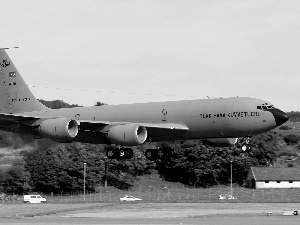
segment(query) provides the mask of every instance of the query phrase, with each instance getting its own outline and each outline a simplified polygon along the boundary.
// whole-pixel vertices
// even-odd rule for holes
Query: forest
[[[33,192],[54,193],[72,193],[81,192],[83,187],[83,166],[86,162],[86,190],[95,192],[99,186],[103,186],[106,178],[108,185],[120,189],[130,189],[138,177],[157,171],[160,176],[165,180],[173,182],[180,182],[188,186],[197,187],[210,187],[215,185],[230,184],[230,167],[233,163],[233,182],[243,187],[250,166],[274,166],[279,151],[278,141],[283,138],[276,130],[252,137],[252,153],[243,153],[237,146],[224,148],[212,147],[204,144],[200,141],[194,141],[154,144],[157,146],[164,145],[172,148],[172,155],[166,159],[154,161],[147,160],[144,155],[147,146],[134,147],[134,157],[130,160],[108,160],[105,155],[105,151],[111,146],[76,143],[60,144],[46,139],[36,140],[29,136],[0,132],[0,148],[21,149],[9,167],[0,167],[0,192],[20,194]],[[40,100],[45,105],[52,108],[74,107],[79,105],[70,105],[59,100],[49,102]],[[293,140],[292,137],[286,136],[286,143]],[[99,102],[95,104],[100,107],[104,104]]]

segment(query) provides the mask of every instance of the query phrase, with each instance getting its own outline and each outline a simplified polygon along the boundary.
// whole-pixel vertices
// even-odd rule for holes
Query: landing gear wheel
[[[147,159],[151,158],[153,154],[151,150],[153,149],[147,149],[145,153],[145,155]]]
[[[164,154],[164,153],[160,148],[157,152],[158,159],[159,158],[163,158]]]
[[[156,149],[147,149],[145,153],[145,157],[149,160],[153,161],[156,160],[156,156],[155,152],[156,154]]]
[[[134,154],[133,155],[133,150],[130,148],[126,148],[126,153],[127,153],[126,157],[127,159],[131,159],[132,158]]]
[[[251,145],[246,143],[243,143],[241,147],[241,150],[244,152],[251,152],[252,150]]]
[[[120,157],[124,157],[125,155],[125,151],[121,149],[119,153],[119,155]]]
[[[110,159],[114,159],[116,154],[115,153],[117,152],[113,151],[116,149],[111,149],[106,152],[106,156]]]

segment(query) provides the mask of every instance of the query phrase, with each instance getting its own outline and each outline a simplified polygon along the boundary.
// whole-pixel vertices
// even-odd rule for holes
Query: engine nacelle
[[[219,147],[230,147],[237,143],[238,138],[214,138],[210,139],[203,139],[202,142],[206,144],[208,144],[212,146]]]
[[[78,133],[78,123],[74,120],[73,120],[61,117],[63,118],[48,119],[42,122],[39,127],[39,132],[43,137],[51,139],[55,141],[62,142],[68,142],[75,138]]]
[[[139,145],[144,143],[147,137],[147,131],[145,127],[141,126],[138,124],[131,123],[131,124],[120,125],[116,125],[110,128],[107,133],[107,137],[110,142],[117,145],[128,146],[134,146]]]

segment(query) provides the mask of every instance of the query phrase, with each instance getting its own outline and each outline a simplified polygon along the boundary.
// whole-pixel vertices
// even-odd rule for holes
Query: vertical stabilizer
[[[22,78],[11,60],[5,50],[0,48],[0,113],[18,113],[34,111],[38,111],[48,109],[42,104],[35,98]]]

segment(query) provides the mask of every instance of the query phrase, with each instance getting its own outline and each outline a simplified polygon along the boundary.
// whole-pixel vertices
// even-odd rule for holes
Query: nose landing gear
[[[242,139],[241,141],[241,145],[240,147],[243,152],[251,152],[252,150],[252,148],[250,142],[250,138],[249,136],[247,137]]]

